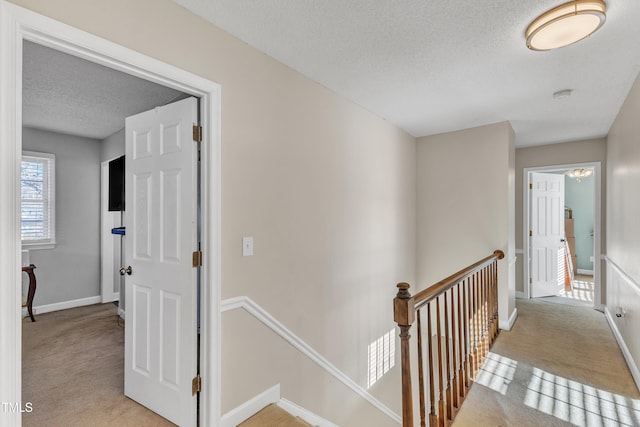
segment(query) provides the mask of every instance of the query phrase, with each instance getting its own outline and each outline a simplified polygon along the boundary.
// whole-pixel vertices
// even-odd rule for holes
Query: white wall
[[[417,281],[412,292],[422,289],[489,255],[496,249],[504,250],[506,257],[499,264],[500,283],[505,287],[500,289],[499,313],[502,328],[515,311],[514,255],[514,133],[508,122],[427,137],[419,138],[417,149],[417,201],[418,232],[417,253]]]
[[[640,76],[635,82],[610,130],[607,140],[607,265],[608,284],[606,308],[610,318],[621,339],[623,350],[638,385],[640,386],[640,337],[638,330],[640,323],[640,223],[637,216],[640,211],[640,146],[638,139],[640,132]],[[625,317],[617,318],[614,314],[618,312],[618,306],[627,312]]]
[[[100,230],[99,226],[100,186],[100,143],[96,140],[27,128],[23,128],[23,150],[51,153],[56,154],[56,245],[54,249],[31,250],[30,255],[31,263],[36,264],[37,289],[34,307],[93,297],[100,295]]]
[[[222,88],[222,298],[247,294],[359,384],[366,386],[368,344],[393,328],[392,305],[396,282],[415,280],[415,139],[392,125],[313,82],[167,0],[129,0],[69,2],[65,0],[40,1],[20,0],[16,3],[219,83]],[[285,384],[282,395],[345,427],[351,425],[388,426],[394,422],[314,370],[307,369],[304,360],[275,351],[280,342],[251,321],[235,321],[242,313],[223,314],[222,405],[223,413],[279,382]],[[400,390],[397,366],[370,391],[399,413]],[[241,255],[242,236],[255,237],[255,255],[247,258]],[[251,351],[245,351],[250,342],[257,342]]]

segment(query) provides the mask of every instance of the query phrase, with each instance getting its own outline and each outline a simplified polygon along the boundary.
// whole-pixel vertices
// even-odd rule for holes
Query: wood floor
[[[23,427],[124,426],[173,426],[173,424],[124,396],[124,327],[117,315],[117,307],[112,304],[100,304],[38,315],[34,323],[28,318],[23,319],[23,366],[22,403],[30,402],[33,409],[31,413],[23,413]]]

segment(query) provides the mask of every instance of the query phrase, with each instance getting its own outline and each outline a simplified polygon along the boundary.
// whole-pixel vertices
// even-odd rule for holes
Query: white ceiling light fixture
[[[601,0],[578,0],[569,2],[548,11],[536,18],[528,27],[525,33],[527,48],[538,51],[544,51],[566,46],[577,42],[591,35],[604,24],[606,17],[606,3]]]
[[[591,168],[576,168],[566,172],[566,175],[570,177],[571,178],[577,179],[578,182],[580,182],[581,178],[586,178],[592,175],[593,173],[593,169]]]

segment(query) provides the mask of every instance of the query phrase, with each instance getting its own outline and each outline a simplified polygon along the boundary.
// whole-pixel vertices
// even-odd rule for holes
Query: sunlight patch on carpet
[[[528,386],[524,402],[528,406],[578,426],[640,426],[640,400],[632,399],[561,377],[537,368],[533,368],[532,376]]]
[[[477,373],[475,383],[482,385],[504,395],[506,394],[509,385],[514,378],[517,366],[517,361],[491,352],[489,352],[481,368]]]

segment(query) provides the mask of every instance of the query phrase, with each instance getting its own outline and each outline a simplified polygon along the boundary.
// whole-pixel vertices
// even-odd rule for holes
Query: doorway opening
[[[0,80],[4,89],[0,117],[3,126],[0,132],[0,158],[2,162],[2,191],[15,196],[19,183],[20,156],[22,151],[22,101],[23,41],[29,41],[192,95],[202,100],[203,149],[201,154],[202,222],[202,256],[202,305],[209,308],[202,311],[200,327],[201,337],[199,357],[203,362],[201,369],[202,377],[210,380],[203,383],[200,393],[200,424],[214,426],[219,418],[219,328],[219,210],[220,206],[219,169],[219,117],[220,89],[217,84],[120,46],[3,1],[0,5],[0,41],[2,56],[0,63]],[[22,317],[21,296],[19,271],[21,242],[19,223],[19,197],[7,197],[7,203],[0,208],[0,219],[4,231],[13,237],[0,241],[0,252],[6,255],[2,262],[3,283],[0,316],[1,334],[8,345],[0,349],[3,362],[0,392],[6,400],[21,402]],[[9,423],[19,425],[22,413],[5,414]]]
[[[602,311],[601,271],[600,259],[601,241],[601,170],[599,162],[524,168],[524,207],[523,211],[524,237],[524,293],[526,298],[547,297],[549,301],[577,305],[587,305]],[[545,191],[554,185],[558,191],[557,196]]]

